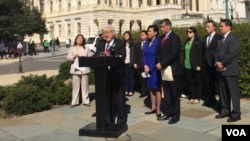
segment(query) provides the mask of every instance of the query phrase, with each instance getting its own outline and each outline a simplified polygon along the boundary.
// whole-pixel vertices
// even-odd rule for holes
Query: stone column
[[[100,0],[100,5],[105,5],[105,0]]]
[[[147,7],[148,6],[147,1],[148,0],[143,0],[142,3],[142,7]]]
[[[165,3],[166,5],[165,0],[161,0],[161,5],[165,5]]]
[[[134,8],[138,8],[139,6],[139,1],[137,0],[132,0],[132,7]]]
[[[128,5],[127,0],[122,0],[122,7],[128,7]]]
[[[112,0],[112,5],[110,6],[116,7],[117,6],[116,1],[117,0]]]

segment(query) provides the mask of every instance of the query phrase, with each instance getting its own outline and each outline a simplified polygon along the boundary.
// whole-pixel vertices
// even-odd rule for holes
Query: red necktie
[[[109,49],[109,44],[107,44],[104,51],[104,56],[109,56],[109,50],[108,47]]]
[[[163,39],[162,37],[161,47],[163,47],[163,45],[167,39],[167,38],[166,34]]]

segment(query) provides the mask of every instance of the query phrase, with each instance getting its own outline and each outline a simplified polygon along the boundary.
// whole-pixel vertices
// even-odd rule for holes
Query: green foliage
[[[48,32],[46,28],[45,21],[44,17],[43,19],[41,13],[40,14],[36,8],[33,8],[32,12],[29,7],[22,2],[18,0],[1,0],[0,3],[0,10],[1,8],[0,17],[0,38],[5,38],[3,39],[12,38],[16,34],[22,37],[26,35],[31,35],[35,33],[43,34]]]
[[[3,107],[6,113],[6,114],[10,114],[21,115],[28,114],[41,111],[50,109],[51,106],[48,99],[48,94],[47,92],[40,89],[39,88],[39,87],[32,84],[22,84],[17,87],[13,86],[12,90],[11,88],[10,90],[6,96],[3,102]]]
[[[49,89],[50,89],[49,94],[50,92],[50,103],[52,103],[53,105],[57,104],[55,105],[69,104],[71,102],[72,96],[71,97],[72,89],[72,85],[70,84],[64,84],[64,82],[60,80],[54,80],[51,85]]]
[[[59,73],[56,77],[56,79],[62,80],[66,80],[72,77],[72,75],[70,73],[70,69],[72,62],[73,61],[66,61],[62,63],[59,67]]]
[[[53,76],[48,78],[47,78],[46,74],[40,75],[42,76],[36,75],[29,74],[31,75],[27,76],[22,76],[21,78],[16,85],[18,86],[24,84],[33,84],[35,86],[39,86],[40,89],[46,89],[50,86],[54,79],[54,77]]]

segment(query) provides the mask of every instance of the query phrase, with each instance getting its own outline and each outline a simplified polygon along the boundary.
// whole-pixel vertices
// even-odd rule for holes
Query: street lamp
[[[50,27],[51,29],[51,34],[52,38],[51,43],[51,55],[55,55],[54,50],[55,52],[55,46],[54,33],[54,24],[52,23]]]

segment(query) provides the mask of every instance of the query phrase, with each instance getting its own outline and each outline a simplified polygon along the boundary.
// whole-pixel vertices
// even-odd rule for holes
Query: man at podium
[[[112,107],[111,111],[112,115],[112,121],[113,123],[122,124],[126,124],[127,120],[126,103],[124,84],[124,71],[123,69],[124,65],[121,66],[123,67],[107,67],[108,71],[107,75],[110,81],[109,80],[110,85],[109,83],[110,94],[112,94],[111,99],[112,103]],[[96,54],[95,52],[94,56],[112,56],[121,57],[123,61],[121,62],[124,62],[126,53],[125,48],[125,42],[115,37],[115,31],[112,25],[106,25],[103,29],[103,36],[104,40],[99,42],[96,47],[97,47]]]

